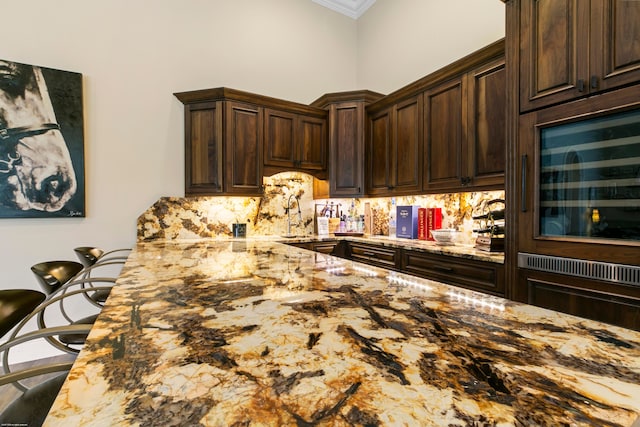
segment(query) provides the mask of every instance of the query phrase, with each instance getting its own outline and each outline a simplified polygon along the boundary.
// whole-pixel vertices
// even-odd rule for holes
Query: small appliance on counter
[[[480,250],[492,252],[504,252],[505,212],[504,199],[495,199],[486,203],[483,214],[472,217],[474,221],[478,221],[479,227],[473,230],[478,236],[475,243],[475,248]]]

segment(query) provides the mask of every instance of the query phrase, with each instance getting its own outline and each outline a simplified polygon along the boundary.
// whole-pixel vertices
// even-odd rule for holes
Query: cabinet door
[[[424,190],[460,189],[463,175],[462,166],[462,143],[466,139],[467,115],[467,105],[465,101],[465,88],[461,77],[430,90],[424,94],[425,114],[425,125]]]
[[[575,0],[523,0],[520,13],[520,110],[525,111],[542,107],[574,98],[586,94],[587,89],[589,45],[589,1]]]
[[[409,274],[475,290],[501,296],[505,296],[505,288],[504,265],[497,263],[458,258],[407,249],[403,249],[401,271]]]
[[[264,164],[269,166],[284,167],[288,167],[292,168],[297,166],[297,152],[295,144],[296,118],[296,114],[270,109],[265,109],[265,127],[264,150]]]
[[[331,155],[329,164],[330,176],[330,194],[334,197],[355,197],[363,195],[364,185],[363,186],[364,176],[363,172],[364,154],[364,102],[349,102],[348,103],[334,104],[330,107],[330,151]]]
[[[640,330],[640,291],[637,286],[623,286],[612,283],[597,282],[589,279],[578,279],[550,273],[530,271],[525,269],[519,269],[519,285],[520,293],[524,298],[515,299],[534,305],[557,311],[612,324],[631,329]]]
[[[640,81],[640,2],[636,1],[614,0],[598,0],[591,3],[591,32],[592,36],[591,49],[591,71],[589,83],[590,90],[598,90],[609,89]]]
[[[379,195],[388,194],[392,187],[390,176],[390,165],[397,160],[391,157],[393,153],[391,149],[391,107],[375,114],[368,119],[369,127],[367,158],[367,163],[369,168],[366,172],[367,178],[367,193],[371,195]]]
[[[186,196],[197,195],[208,195],[222,193],[223,187],[222,114],[222,102],[205,102],[203,103],[189,104],[185,105],[185,192]]]
[[[225,161],[225,189],[228,194],[260,195],[262,190],[263,138],[263,113],[262,109],[253,105],[228,101],[226,105],[226,127],[225,146],[226,150]]]
[[[506,77],[504,60],[502,59],[476,70],[468,75],[469,88],[468,93],[469,112],[468,123],[467,147],[463,152],[467,160],[467,176],[470,180],[469,185],[474,188],[504,187],[504,173],[506,161]]]
[[[423,124],[422,96],[419,95],[396,105],[393,110],[394,119],[392,123],[393,137],[391,146],[392,154],[391,158],[396,160],[390,164],[391,183],[395,194],[410,193],[418,193],[422,188],[422,160],[423,140],[422,135]]]
[[[294,143],[298,148],[298,153],[296,159],[296,167],[309,170],[325,170],[327,154],[326,150],[327,144],[327,124],[325,119],[301,115],[298,115],[296,139]]]

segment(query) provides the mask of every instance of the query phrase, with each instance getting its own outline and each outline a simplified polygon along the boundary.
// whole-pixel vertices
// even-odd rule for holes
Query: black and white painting
[[[79,217],[85,217],[84,152],[82,95],[82,74],[4,60],[0,60],[0,218]]]

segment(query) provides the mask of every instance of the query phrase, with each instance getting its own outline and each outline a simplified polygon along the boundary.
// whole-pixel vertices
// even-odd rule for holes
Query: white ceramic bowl
[[[431,230],[431,234],[435,240],[437,244],[442,245],[455,245],[458,231],[454,229],[439,229],[437,230]]]

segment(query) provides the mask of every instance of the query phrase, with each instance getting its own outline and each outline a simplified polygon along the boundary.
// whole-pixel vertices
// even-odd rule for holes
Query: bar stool
[[[7,290],[0,290],[0,338],[1,338],[37,307],[41,303],[45,300],[46,296],[39,291],[22,289],[11,289]]]
[[[111,286],[95,288],[93,284],[97,281],[106,282],[112,279],[87,279],[87,271],[81,263],[75,261],[59,260],[38,263],[32,266],[31,270],[35,275],[40,285],[48,296],[48,300],[55,300],[62,315],[70,325],[77,324],[85,324],[92,325],[98,317],[98,313],[78,319],[72,318],[65,306],[65,302],[70,295],[64,295],[70,285],[78,285],[83,290],[74,294],[80,294],[100,310],[103,306],[94,300],[96,292],[107,296]],[[78,352],[79,350],[72,346],[82,346],[85,341],[87,334],[68,333],[59,335],[57,339],[51,337],[47,339],[54,347],[69,352]],[[46,329],[45,312],[44,307],[38,314],[37,319],[39,329]],[[47,307],[51,306],[53,301],[48,301]]]
[[[92,272],[99,266],[115,265],[123,265],[127,258],[124,254],[120,255],[120,253],[128,252],[132,249],[123,248],[104,252],[101,248],[88,246],[83,246],[74,248],[74,251],[85,268],[85,272],[83,277],[87,278],[91,277]],[[110,290],[103,291],[94,293],[90,296],[93,302],[103,305],[109,295]]]
[[[106,252],[100,248],[87,246],[83,246],[74,248],[74,251],[82,264],[86,267],[92,266],[100,262],[111,261],[116,260],[125,262],[127,257],[124,255],[115,255],[117,254],[131,251],[131,249],[125,248],[111,250]]]
[[[4,337],[7,332],[14,329],[9,339],[0,346],[3,364],[3,370],[0,376],[0,385],[11,384],[23,393],[3,410],[0,416],[0,425],[42,425],[46,416],[62,385],[73,362],[69,361],[56,363],[41,363],[26,369],[12,370],[8,362],[10,350],[23,343],[33,340],[63,333],[88,333],[91,325],[77,325],[46,329],[41,329],[18,336],[21,328],[33,315],[34,311],[43,305],[46,300],[46,294],[37,291],[18,289],[0,290],[0,337]],[[29,386],[21,381],[51,373],[59,373],[55,377],[46,380],[35,386]]]
[[[73,261],[48,261],[35,264],[31,266],[31,270],[35,275],[41,287],[48,296],[77,275],[83,270],[84,266],[80,263]]]

